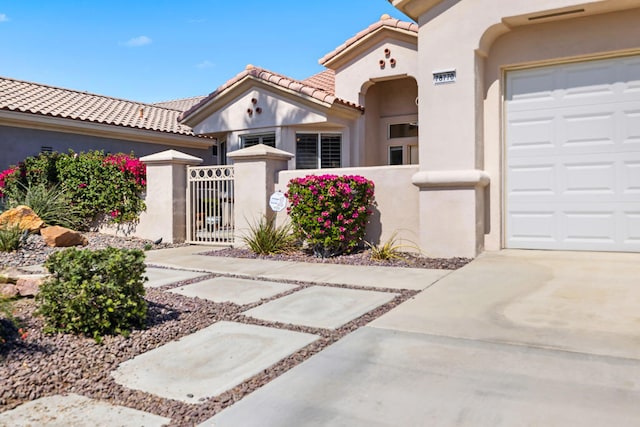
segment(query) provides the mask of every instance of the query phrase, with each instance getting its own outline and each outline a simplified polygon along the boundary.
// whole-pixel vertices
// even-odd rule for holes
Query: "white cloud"
[[[0,13],[0,22],[5,22],[9,21],[9,19],[6,14],[2,13]]]
[[[196,67],[200,69],[212,68],[216,65],[214,63],[208,60],[204,60],[196,65]]]
[[[204,19],[190,19],[186,22],[191,23],[203,23],[207,21]]]
[[[135,37],[131,39],[124,43],[125,46],[132,47],[137,47],[147,45],[151,43],[152,43],[152,39],[146,36],[142,35],[142,36]]]

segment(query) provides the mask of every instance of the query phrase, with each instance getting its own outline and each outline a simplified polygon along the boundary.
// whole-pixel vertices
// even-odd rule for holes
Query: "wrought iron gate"
[[[234,166],[207,166],[203,167],[187,167],[187,242],[195,244],[220,244],[231,245],[234,241]]]

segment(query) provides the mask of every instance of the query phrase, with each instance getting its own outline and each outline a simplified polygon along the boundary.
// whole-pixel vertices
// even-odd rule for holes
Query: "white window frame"
[[[418,128],[418,136],[419,134],[418,115],[416,114],[391,117],[381,117],[381,130],[384,134],[385,138],[383,152],[387,159],[387,164],[390,165],[390,151],[391,147],[403,146],[403,165],[415,164],[419,163],[418,151],[419,141],[419,136],[400,137],[391,138],[390,131],[392,125],[405,124],[415,124]],[[412,150],[416,155],[412,157]]]

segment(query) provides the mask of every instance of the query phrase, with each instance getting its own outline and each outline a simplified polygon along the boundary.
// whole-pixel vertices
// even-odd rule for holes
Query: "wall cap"
[[[295,157],[294,154],[262,144],[258,144],[247,148],[237,150],[227,154],[227,157],[232,159],[236,162],[241,161],[262,160],[266,159],[277,160],[283,160],[287,161]]]
[[[485,171],[479,170],[449,170],[447,171],[421,171],[413,175],[412,180],[413,185],[422,188],[462,187],[484,187],[488,185],[490,181],[490,177]]]
[[[198,165],[202,163],[203,159],[175,150],[167,150],[161,152],[139,158],[141,159],[139,160],[147,165],[168,164]]]

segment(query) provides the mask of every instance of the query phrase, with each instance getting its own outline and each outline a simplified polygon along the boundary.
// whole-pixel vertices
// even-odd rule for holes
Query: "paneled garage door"
[[[640,55],[514,71],[507,74],[506,111],[506,246],[512,248],[640,252]]]

